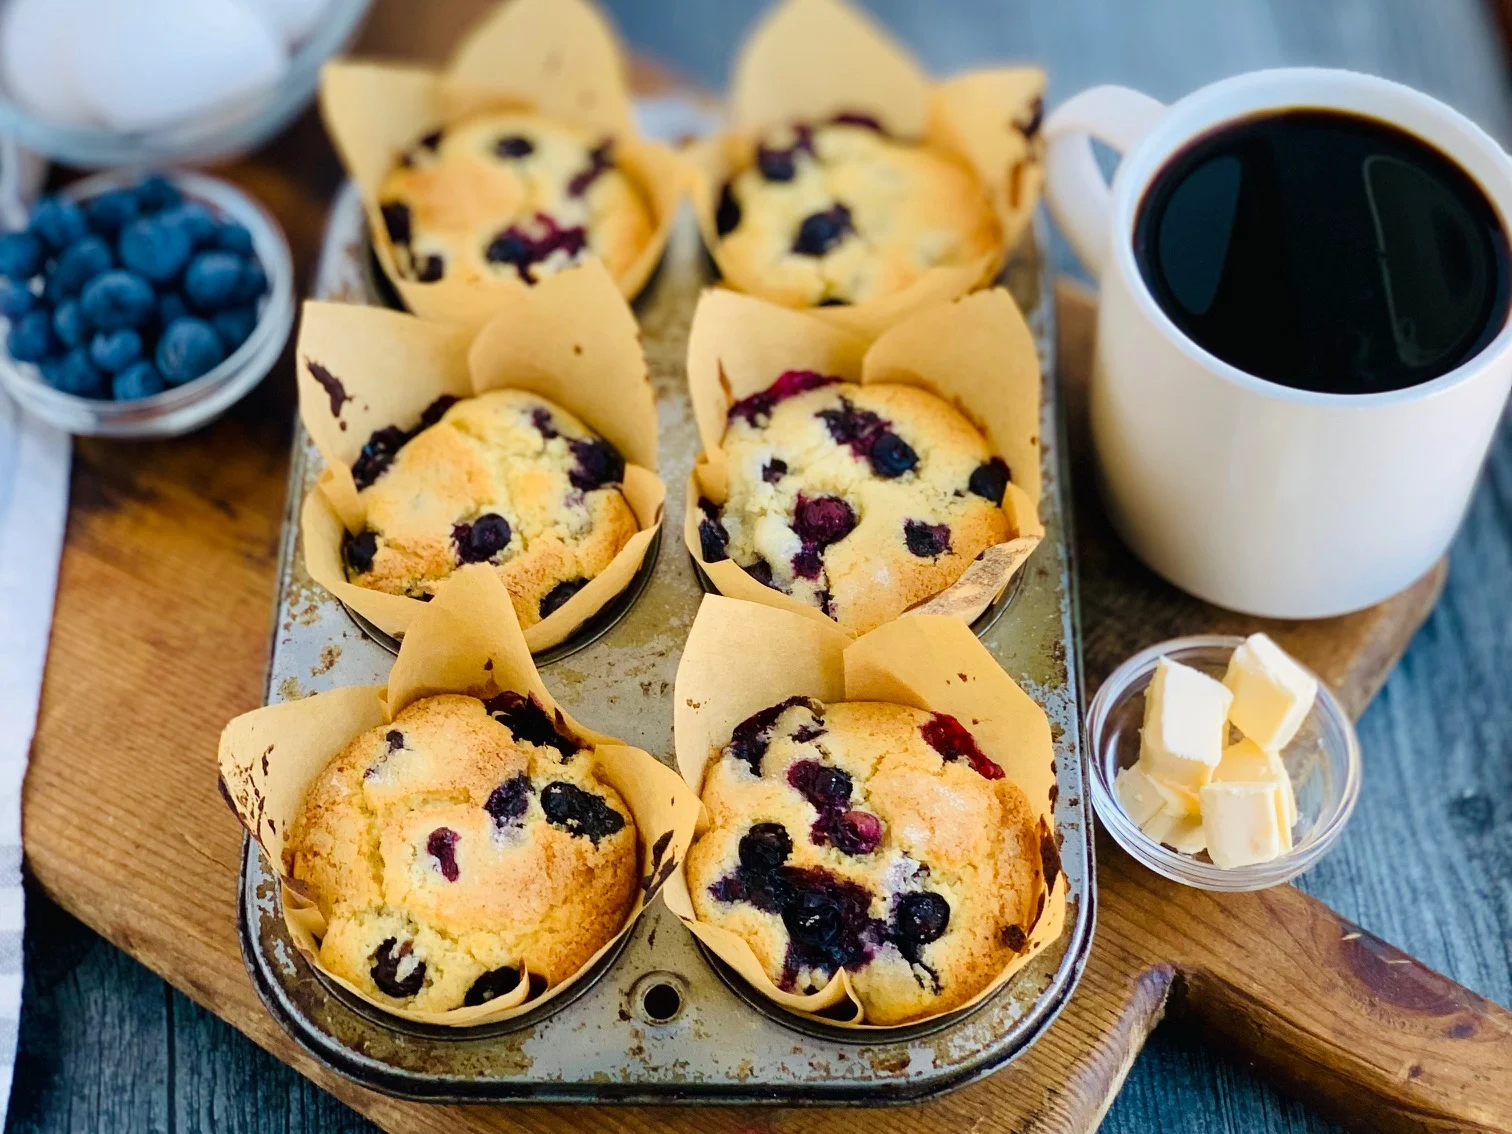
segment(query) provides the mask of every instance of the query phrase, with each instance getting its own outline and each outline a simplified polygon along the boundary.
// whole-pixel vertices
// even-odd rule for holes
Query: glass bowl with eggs
[[[187,164],[236,155],[254,148],[284,127],[313,97],[322,64],[353,40],[372,0],[82,0],[0,0],[0,132],[41,155],[82,168]]]

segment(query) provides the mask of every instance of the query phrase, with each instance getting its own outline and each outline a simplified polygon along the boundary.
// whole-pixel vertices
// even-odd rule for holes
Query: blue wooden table
[[[1302,888],[1451,977],[1503,1005],[1512,1004],[1512,432],[1504,428],[1453,554],[1444,598],[1359,726],[1367,774],[1360,808],[1335,853],[1300,883]],[[1051,105],[1089,84],[1119,81],[1167,100],[1231,73],[1267,66],[1300,64],[1351,67],[1406,82],[1457,106],[1505,143],[1512,142],[1512,90],[1491,8],[1479,0],[872,0],[870,6],[938,71],[1009,59],[1041,60],[1051,73]],[[23,1021],[8,1131],[215,1131],[225,1134],[369,1131],[371,1126],[34,893],[30,898]],[[1106,1131],[1199,1134],[1329,1130],[1330,1126],[1248,1072],[1165,1026],[1140,1057],[1103,1125]],[[718,90],[737,34],[759,5],[749,0],[610,0],[621,26],[636,45]],[[1060,267],[1073,266],[1061,247]]]

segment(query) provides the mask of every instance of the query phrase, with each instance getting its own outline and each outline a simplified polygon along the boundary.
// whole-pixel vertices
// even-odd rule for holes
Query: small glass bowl
[[[242,223],[251,233],[255,250],[269,279],[269,290],[261,302],[258,322],[250,337],[224,361],[200,378],[149,397],[124,401],[86,398],[48,387],[35,365],[15,361],[3,348],[3,337],[0,333],[0,386],[28,411],[63,430],[76,434],[124,438],[174,437],[195,429],[221,414],[258,384],[278,361],[292,328],[295,308],[293,269],[289,247],[280,226],[258,202],[228,183],[199,173],[171,172],[166,175],[189,198],[203,202],[224,217]],[[74,200],[86,199],[112,187],[137,183],[143,173],[114,170],[71,183],[61,193]],[[0,328],[8,327],[8,321],[0,319]]]
[[[1244,639],[1230,636],[1192,636],[1153,645],[1129,658],[1101,686],[1088,709],[1087,728],[1091,754],[1093,803],[1100,820],[1120,846],[1144,866],[1173,881],[1208,890],[1234,892],[1260,890],[1292,880],[1315,864],[1337,841],[1354,809],[1361,788],[1361,755],[1352,721],[1321,680],[1316,703],[1282,757],[1294,784],[1298,813],[1293,849],[1272,861],[1224,870],[1206,859],[1180,853],[1146,835],[1126,814],[1114,789],[1117,772],[1137,762],[1145,691],[1159,659],[1166,656],[1221,680],[1231,655]]]
[[[80,168],[131,167],[197,164],[232,157],[252,150],[280,131],[308,104],[318,85],[321,68],[328,59],[344,50],[355,37],[373,0],[331,0],[319,24],[293,52],[288,69],[275,86],[242,102],[151,130],[123,132],[100,126],[60,124],[38,116],[0,90],[0,133],[15,138],[21,145],[57,161]]]

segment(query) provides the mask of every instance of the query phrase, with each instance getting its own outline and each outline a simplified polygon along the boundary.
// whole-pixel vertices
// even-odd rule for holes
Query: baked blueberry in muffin
[[[594,774],[591,755],[535,701],[508,691],[486,702],[470,696],[441,695],[414,702],[392,721],[355,738],[310,785],[286,847],[286,872],[328,920],[319,955],[323,966],[381,1002],[416,1011],[437,1012],[485,1002],[515,989],[526,974],[546,989],[570,977],[622,928],[634,905],[639,875],[635,824],[623,799]]]
[[[769,387],[730,406],[722,447],[728,470],[728,495],[722,506],[705,499],[699,527],[700,549],[706,563],[729,558],[763,583],[821,609],[848,630],[863,634],[952,585],[983,550],[1017,535],[1001,506],[1011,472],[962,413],[925,390],[906,385],[848,383],[809,371],[789,371]]]
[[[828,704],[797,696],[754,714],[735,728],[728,744],[711,755],[702,791],[711,826],[690,851],[686,871],[697,918],[743,937],[777,988],[796,993],[816,992],[844,968],[870,1023],[889,1025],[947,1011],[975,997],[1025,948],[1040,906],[1044,875],[1035,823],[1028,801],[956,718],[897,705],[865,702]]]
[[[495,390],[463,401],[444,397],[430,407],[413,429],[392,426],[373,432],[351,469],[368,527],[345,538],[343,556],[347,578],[358,586],[425,599],[460,565],[485,562],[495,565],[510,594],[522,628],[532,626],[559,608],[608,565],[639,528],[620,487],[625,467],[621,455],[569,413],[537,395],[515,390]]]
[[[931,268],[971,263],[991,253],[1001,239],[999,224],[980,183],[970,171],[937,151],[886,135],[874,120],[864,115],[840,115],[824,123],[802,123],[768,134],[755,144],[753,160],[722,186],[714,222],[722,261],[742,289],[788,306],[851,304],[880,299],[903,290]]]
[[[592,254],[603,260],[616,279],[626,272],[652,238],[653,225],[647,204],[635,184],[615,165],[613,141],[530,113],[492,113],[477,115],[425,136],[403,155],[382,186],[379,195],[381,217],[401,275],[424,283],[457,276],[474,279],[501,274],[531,284]]]

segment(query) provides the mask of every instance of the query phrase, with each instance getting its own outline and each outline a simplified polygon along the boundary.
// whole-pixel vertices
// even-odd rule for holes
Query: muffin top
[[[790,371],[767,389],[732,405],[722,446],[728,465],[728,495],[722,507],[704,499],[700,536],[705,561],[730,558],[766,585],[818,607],[849,631],[864,634],[954,583],[981,551],[1013,536],[1001,504],[1010,475],[1006,463],[992,454],[985,439],[959,411],[926,390],[904,385],[848,383],[807,371]]]
[[[538,395],[516,390],[495,390],[466,400],[441,399],[427,410],[415,432],[390,427],[374,433],[351,468],[368,527],[344,540],[343,557],[348,579],[360,587],[425,599],[461,564],[493,562],[510,593],[522,629],[530,627],[558,608],[608,565],[639,528],[620,488],[625,464],[617,450],[569,413]]]
[[[636,185],[616,166],[613,139],[593,136],[569,125],[524,112],[492,112],[473,116],[425,136],[404,155],[380,188],[379,203],[400,274],[425,283],[455,276],[472,280],[504,275],[531,284],[592,254],[602,259],[616,280],[626,273],[650,240],[654,228],[646,202]]]
[[[621,796],[595,776],[592,756],[533,700],[507,691],[486,702],[464,695],[441,695],[413,702],[392,721],[354,739],[311,784],[285,850],[285,870],[300,890],[316,902],[329,923],[319,951],[323,965],[381,1003],[435,1013],[487,1001],[516,987],[524,972],[547,988],[571,976],[623,926],[633,907],[638,880],[638,847],[633,819]]]
[[[867,120],[855,117],[819,125],[800,124],[766,137],[756,146],[754,161],[722,187],[715,222],[720,243],[719,258],[742,289],[791,307],[862,303],[900,292],[932,267],[969,263],[989,254],[1001,239],[999,225],[982,187],[970,171],[933,150],[889,137]]]
[[[730,744],[712,754],[702,791],[711,827],[690,851],[686,869],[697,919],[740,935],[778,988],[799,994],[819,990],[843,966],[871,1024],[892,1025],[950,1010],[974,997],[1028,946],[1043,879],[1037,828],[1028,801],[956,718],[892,704],[862,702],[830,705],[797,696],[755,714],[734,728]]]

